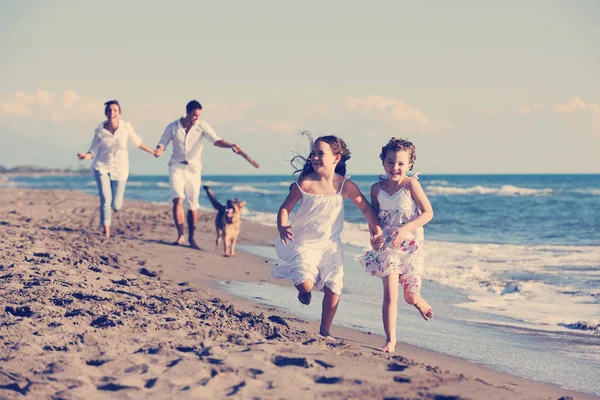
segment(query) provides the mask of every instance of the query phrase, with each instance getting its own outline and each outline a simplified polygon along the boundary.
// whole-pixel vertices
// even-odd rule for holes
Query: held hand
[[[375,235],[371,236],[370,240],[371,246],[375,251],[379,251],[382,247],[384,243],[384,240],[383,235],[379,234],[377,235]]]
[[[284,245],[288,242],[294,241],[293,240],[294,235],[292,231],[293,226],[291,225],[287,225],[289,226],[282,226],[277,228],[279,232],[282,245]]]
[[[241,149],[238,145],[234,144],[233,144],[231,148],[234,153],[238,154],[241,150]]]
[[[407,231],[404,227],[400,227],[402,228],[399,228],[393,232],[392,231],[391,237],[393,238],[392,245],[393,248],[398,248],[398,247],[409,235],[409,231]]]
[[[91,154],[87,153],[78,152],[77,157],[81,160],[88,160],[92,158]]]
[[[163,154],[164,150],[164,148],[160,147],[158,147],[153,153],[153,155],[157,158],[158,158]]]

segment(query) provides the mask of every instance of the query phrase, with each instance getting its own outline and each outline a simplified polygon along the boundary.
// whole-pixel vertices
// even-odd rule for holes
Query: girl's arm
[[[293,226],[291,225],[287,225],[289,216],[297,202],[301,199],[301,192],[296,184],[292,184],[290,191],[280,208],[277,217],[277,226],[280,236],[281,242],[284,246],[288,241],[293,241],[294,234],[291,230]]]
[[[361,211],[365,217],[369,226],[371,237],[376,237],[381,235],[382,233],[378,218],[373,209],[364,196],[358,187],[354,182],[347,180],[344,186],[344,191],[348,197],[357,207]]]
[[[380,214],[379,213],[379,204],[377,198],[378,193],[379,189],[379,185],[377,183],[372,185],[370,193],[371,201],[371,205],[376,215]]]
[[[371,206],[376,216],[378,216],[379,212],[379,205],[377,197],[379,189],[379,185],[377,183],[372,185],[370,193],[371,201]],[[384,243],[384,239],[382,235],[371,236],[371,245],[374,250],[380,250]]]
[[[392,244],[396,248],[408,235],[408,234],[416,229],[421,227],[428,223],[434,216],[433,210],[430,202],[423,190],[422,186],[417,179],[410,179],[406,185],[421,211],[421,214],[414,219],[397,230],[396,235]]]
[[[413,220],[405,225],[403,225],[412,231],[427,224],[432,219],[434,215],[433,210],[431,204],[422,187],[418,180],[412,178],[408,183],[408,188],[420,209],[421,213],[418,217]]]

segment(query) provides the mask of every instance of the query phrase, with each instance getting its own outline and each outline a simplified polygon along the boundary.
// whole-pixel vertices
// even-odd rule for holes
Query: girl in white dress
[[[383,229],[383,246],[377,251],[370,251],[360,260],[369,275],[382,278],[383,287],[383,298],[382,313],[384,329],[387,337],[385,345],[378,350],[390,353],[394,352],[396,343],[396,326],[398,291],[399,283],[404,288],[404,300],[417,308],[426,321],[434,316],[429,304],[420,296],[420,292],[424,259],[426,255],[423,250],[424,241],[423,226],[433,218],[433,209],[416,176],[409,177],[405,174],[411,170],[416,157],[414,144],[406,140],[393,138],[382,149],[380,156],[387,176],[371,186],[371,202]]]
[[[280,241],[276,242],[277,255],[285,262],[274,267],[271,271],[274,278],[281,279],[291,279],[299,293],[298,298],[301,303],[308,305],[311,300],[311,291],[315,286],[324,292],[320,330],[321,335],[331,339],[330,328],[337,309],[343,286],[343,250],[340,236],[343,228],[344,214],[344,199],[348,197],[366,217],[371,235],[372,242],[377,243],[376,237],[382,238],[376,215],[366,199],[355,184],[346,177],[346,162],[350,157],[350,152],[343,140],[335,136],[321,136],[311,146],[312,150],[308,159],[300,158],[304,165],[297,170],[300,174],[296,183],[291,185],[290,192],[280,208],[277,220]],[[292,223],[288,223],[289,215],[298,201],[302,202]],[[309,133],[305,132],[310,141],[312,141]]]

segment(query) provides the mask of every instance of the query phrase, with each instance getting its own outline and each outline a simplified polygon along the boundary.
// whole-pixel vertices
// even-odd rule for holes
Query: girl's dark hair
[[[119,109],[120,114],[121,112],[121,107],[118,101],[116,100],[111,100],[104,103],[105,107],[105,115],[107,114],[109,110],[111,105],[117,105]]]
[[[413,143],[407,140],[401,138],[399,139],[392,137],[388,143],[383,147],[379,156],[383,163],[386,157],[388,151],[396,152],[405,150],[409,152],[409,161],[411,165],[409,170],[413,169],[414,162],[416,159],[416,154],[415,152],[416,148]]]
[[[346,175],[346,161],[351,158],[350,151],[347,147],[346,143],[340,138],[334,135],[322,136],[313,141],[311,133],[308,131],[304,131],[300,134],[307,138],[310,144],[311,154],[314,144],[318,142],[323,142],[329,144],[334,155],[340,155],[340,159],[335,168],[335,173],[344,176]],[[291,165],[295,170],[293,174],[297,181],[298,180],[315,171],[310,160],[310,154],[306,157],[299,155],[295,156],[291,161]],[[300,173],[296,179],[295,175],[298,173]]]

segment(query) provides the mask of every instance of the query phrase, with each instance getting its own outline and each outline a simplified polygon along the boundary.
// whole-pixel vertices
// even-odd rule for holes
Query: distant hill
[[[25,174],[30,173],[38,173],[61,174],[61,173],[68,174],[89,174],[90,172],[89,167],[75,169],[71,167],[61,169],[27,165],[22,165],[8,168],[0,164],[0,174],[5,173],[21,173]]]

